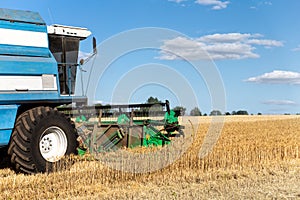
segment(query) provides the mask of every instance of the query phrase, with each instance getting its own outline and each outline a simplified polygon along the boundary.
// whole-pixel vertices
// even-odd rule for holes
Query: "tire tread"
[[[46,117],[55,118],[59,117],[68,122],[70,124],[65,126],[69,127],[69,134],[73,132],[76,133],[75,128],[68,117],[67,119],[64,114],[56,110],[49,107],[44,107],[40,106],[42,107],[37,107],[30,110],[26,111],[19,116],[16,121],[14,130],[12,134],[10,144],[8,149],[8,153],[10,157],[11,162],[16,171],[28,174],[34,174],[40,172],[47,172],[49,163],[46,160],[46,167],[42,167],[40,163],[36,161],[33,157],[32,150],[31,148],[33,144],[34,134],[35,127],[42,121],[49,119]],[[71,146],[66,154],[75,153],[77,145],[76,141],[76,137],[75,133],[74,136],[70,136]]]

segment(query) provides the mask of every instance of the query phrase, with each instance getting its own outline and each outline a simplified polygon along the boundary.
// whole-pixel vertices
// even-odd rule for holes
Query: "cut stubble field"
[[[224,117],[223,129],[212,151],[207,156],[199,157],[199,153],[205,137],[209,129],[213,133],[215,127],[221,127],[220,122],[210,123],[213,119],[209,117],[188,117],[182,120],[187,122],[186,138],[176,138],[171,145],[160,148],[147,148],[123,149],[117,152],[105,153],[98,155],[96,160],[87,155],[83,157],[76,157],[67,162],[75,162],[69,169],[47,174],[28,175],[16,174],[11,170],[6,168],[0,170],[0,199],[272,199],[276,198],[289,199],[300,199],[300,116],[291,116],[228,116]],[[194,126],[188,126],[190,121]],[[199,122],[199,126],[195,125]]]

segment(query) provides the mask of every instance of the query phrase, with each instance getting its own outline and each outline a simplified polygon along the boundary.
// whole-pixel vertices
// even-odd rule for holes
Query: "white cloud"
[[[299,44],[296,48],[292,49],[292,51],[300,51],[300,46]]]
[[[202,5],[208,6],[212,6],[212,9],[215,10],[219,10],[227,8],[227,5],[231,2],[229,1],[213,0],[196,0],[195,3]]]
[[[248,78],[246,81],[249,82],[261,83],[280,84],[290,84],[294,85],[296,84],[300,84],[300,73],[296,72],[288,71],[275,70],[272,72],[268,73],[255,77]]]
[[[251,34],[232,33],[231,33],[226,33],[228,34],[217,34],[202,36],[202,37],[198,39],[200,41],[213,43],[214,42],[226,43],[227,42],[236,42],[244,40],[252,36],[251,35]]]
[[[292,106],[299,105],[295,102],[290,100],[270,100],[262,102],[263,104],[270,105],[274,105],[283,106],[287,105]]]
[[[274,4],[270,1],[261,1],[259,2],[254,5],[250,6],[250,9],[257,10],[264,6],[271,6]]]
[[[273,5],[271,1],[263,1],[265,2],[261,2],[261,4],[268,5],[268,6],[272,6]]]
[[[98,104],[103,104],[103,101],[99,100],[95,100],[91,103],[93,103],[93,105]]]
[[[180,57],[184,57],[186,59],[196,60],[209,59],[219,60],[230,59],[237,59],[256,58],[261,57],[254,52],[256,46],[273,47],[283,46],[283,43],[279,41],[262,39],[257,39],[264,36],[257,34],[228,33],[228,34],[217,34],[207,35],[194,39],[182,37],[178,37],[170,40],[165,41],[161,48],[161,54],[160,59],[171,60],[180,59]]]
[[[266,48],[275,47],[279,47],[283,46],[283,43],[281,41],[271,40],[264,40],[254,39],[250,39],[252,40],[248,40],[248,44],[262,45],[266,47]]]
[[[274,4],[270,1],[260,1],[259,3],[258,1],[256,5],[260,7],[263,6],[271,6]]]

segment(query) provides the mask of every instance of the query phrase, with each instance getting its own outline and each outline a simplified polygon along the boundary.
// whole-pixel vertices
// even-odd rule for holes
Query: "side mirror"
[[[170,115],[170,105],[168,100],[166,100],[166,108],[169,115]]]
[[[93,37],[93,54],[97,54],[97,44],[96,39],[97,38]]]
[[[82,64],[86,63],[93,57],[97,54],[97,45],[96,47],[97,44],[96,39],[97,38],[93,37],[93,54],[88,56],[86,59],[82,59],[79,61],[80,65],[84,65]]]

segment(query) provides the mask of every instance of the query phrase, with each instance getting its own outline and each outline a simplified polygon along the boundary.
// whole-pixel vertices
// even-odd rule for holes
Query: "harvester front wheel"
[[[38,107],[27,111],[18,117],[15,126],[8,152],[11,157],[11,162],[17,171],[32,174],[42,172],[50,172],[54,170],[56,165],[58,167],[61,165],[62,159],[65,155],[69,155],[76,152],[77,142],[77,138],[75,128],[69,120],[61,113],[56,110],[49,107]]]

